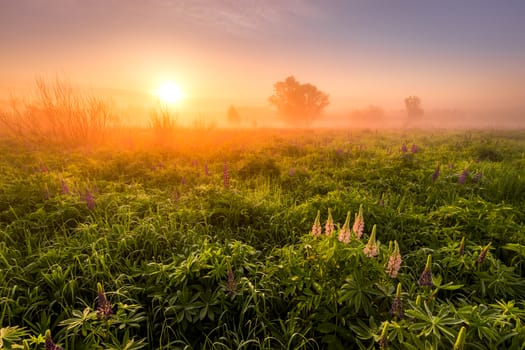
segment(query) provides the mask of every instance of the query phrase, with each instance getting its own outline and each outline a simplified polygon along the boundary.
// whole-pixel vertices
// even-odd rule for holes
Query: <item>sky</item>
[[[403,98],[409,95],[418,95],[426,109],[484,109],[488,110],[525,109],[525,0],[180,0],[0,0],[0,94],[32,86],[36,77],[62,76],[76,85],[115,97],[129,97],[132,105],[143,94],[148,94],[166,80],[176,82],[194,105],[214,104],[225,110],[229,104],[269,107],[268,98],[273,92],[273,84],[291,75],[301,82],[313,84],[330,95],[331,103],[327,110],[343,112],[375,104],[388,109],[403,109]]]

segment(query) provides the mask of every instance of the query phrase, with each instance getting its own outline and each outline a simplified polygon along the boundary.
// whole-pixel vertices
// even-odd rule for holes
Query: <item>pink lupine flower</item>
[[[110,303],[107,298],[102,286],[101,283],[97,283],[97,291],[98,295],[97,306],[97,317],[99,320],[102,319],[108,319],[113,313],[113,311]]]
[[[322,232],[322,228],[320,222],[320,212],[318,209],[317,214],[314,223],[312,227],[312,234],[314,237],[318,237],[321,236]]]
[[[338,240],[344,243],[349,243],[351,238],[351,230],[349,226],[350,222],[350,211],[348,211],[347,214],[345,222],[339,233]]]
[[[292,167],[290,167],[289,172],[289,176],[291,177],[295,175],[295,169]]]
[[[363,233],[364,229],[364,225],[363,208],[361,204],[359,210],[359,211],[355,216],[355,218],[352,230],[354,233],[357,239],[360,239]]]
[[[364,254],[369,257],[374,257],[378,255],[378,244],[376,241],[376,225],[374,225],[372,229],[372,232],[369,239],[367,244],[366,245],[363,250]]]
[[[229,269],[228,267],[227,276],[227,281],[226,288],[226,292],[231,296],[235,294],[237,289],[237,282],[236,282],[234,274],[230,267]]]
[[[331,210],[329,207],[328,212],[328,217],[325,226],[325,235],[330,237],[333,232],[335,227],[334,224],[331,212]]]
[[[397,241],[394,241],[394,249],[389,258],[386,269],[387,274],[392,278],[396,278],[398,273],[401,266],[402,259]]]

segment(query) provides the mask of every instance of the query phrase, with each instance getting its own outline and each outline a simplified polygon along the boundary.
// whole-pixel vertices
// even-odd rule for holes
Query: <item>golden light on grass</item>
[[[159,87],[155,92],[161,102],[167,103],[174,104],[180,101],[184,96],[182,89],[176,84],[172,82],[169,81],[162,83]]]

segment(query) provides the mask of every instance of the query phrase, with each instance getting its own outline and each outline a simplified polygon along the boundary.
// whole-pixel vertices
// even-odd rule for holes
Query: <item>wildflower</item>
[[[318,209],[317,214],[314,223],[312,227],[312,235],[315,237],[321,236],[322,230],[320,222],[320,212]]]
[[[294,176],[295,172],[295,169],[292,167],[290,167],[289,171],[289,175],[290,177]]]
[[[44,163],[40,163],[39,168],[40,172],[45,173],[49,173],[49,169]]]
[[[374,225],[372,229],[372,232],[369,239],[367,244],[364,248],[363,250],[365,255],[369,257],[374,257],[378,255],[378,245],[376,241],[376,225]]]
[[[384,206],[385,204],[383,196],[380,198],[378,205],[379,204],[380,206]]]
[[[62,178],[61,181],[61,193],[66,195],[70,193],[69,189],[66,183]]]
[[[208,164],[206,162],[204,165],[204,172],[205,176],[209,176],[210,175],[209,172]]]
[[[458,251],[459,256],[462,256],[464,252],[465,244],[465,237],[463,236],[461,241],[460,242],[459,248]]]
[[[449,169],[453,169],[454,168],[454,164],[453,163],[449,163],[448,165]]]
[[[364,224],[363,209],[361,204],[359,210],[359,211],[355,216],[355,218],[352,230],[354,233],[357,239],[360,239],[363,233],[364,229]]]
[[[466,330],[465,326],[462,326],[457,337],[453,347],[453,350],[461,350],[464,348],[466,337]]]
[[[418,150],[418,146],[414,143],[413,145],[412,143],[411,149],[411,153],[417,153],[419,149]]]
[[[473,178],[473,181],[477,183],[478,182],[480,182],[482,178],[482,172],[480,171],[476,173]]]
[[[440,174],[440,166],[439,163],[436,167],[434,172],[432,176],[432,181],[435,182],[438,178]]]
[[[184,186],[185,186],[187,182],[185,178],[186,177],[182,177],[181,181],[181,185]]]
[[[237,289],[237,282],[236,282],[234,274],[230,267],[229,266],[227,273],[227,279],[226,290],[229,295],[234,295]]]
[[[389,258],[386,269],[387,274],[392,278],[396,278],[399,270],[401,266],[402,259],[397,241],[394,241],[394,249]]]
[[[344,243],[349,243],[351,238],[351,231],[349,227],[350,217],[350,211],[348,211],[347,214],[345,222],[339,233],[338,240]]]
[[[384,326],[383,326],[381,334],[379,340],[379,345],[380,349],[384,349],[388,348],[388,341],[387,336],[388,322],[384,322]]]
[[[406,153],[408,150],[406,143],[403,143],[402,148],[401,146],[401,151],[404,153]]]
[[[95,201],[93,192],[90,192],[92,191],[86,189],[84,194],[83,199],[86,203],[87,207],[89,210],[93,210],[95,207]]]
[[[431,287],[433,286],[432,275],[431,267],[432,259],[431,255],[428,255],[425,267],[418,281],[420,286],[426,286]]]
[[[230,178],[228,168],[228,166],[226,162],[224,163],[223,172],[223,183],[225,188],[229,188]]]
[[[331,235],[334,230],[334,224],[331,212],[331,211],[330,207],[328,210],[328,217],[325,226],[325,235],[327,236],[331,236]]]
[[[480,253],[477,259],[478,264],[482,264],[485,260],[487,254],[491,245],[491,242],[485,246]]]
[[[97,307],[97,317],[99,320],[102,319],[108,319],[113,313],[113,311],[110,303],[107,298],[102,286],[101,283],[97,283],[98,300],[97,301],[98,306]]]
[[[395,296],[390,310],[390,314],[392,317],[396,317],[400,319],[404,318],[403,303],[401,297],[401,283],[398,283]]]
[[[460,175],[458,179],[458,183],[460,184],[464,184],[466,180],[466,179],[469,174],[468,169],[467,171],[466,167]]]
[[[45,350],[62,350],[62,348],[54,343],[53,339],[52,339],[50,330],[48,328],[45,333]]]

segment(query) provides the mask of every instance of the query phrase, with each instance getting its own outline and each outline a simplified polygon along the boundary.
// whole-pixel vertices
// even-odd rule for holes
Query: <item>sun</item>
[[[184,94],[179,86],[172,82],[165,82],[159,86],[159,88],[155,91],[160,100],[165,103],[171,103],[173,104],[179,102],[184,96]]]

